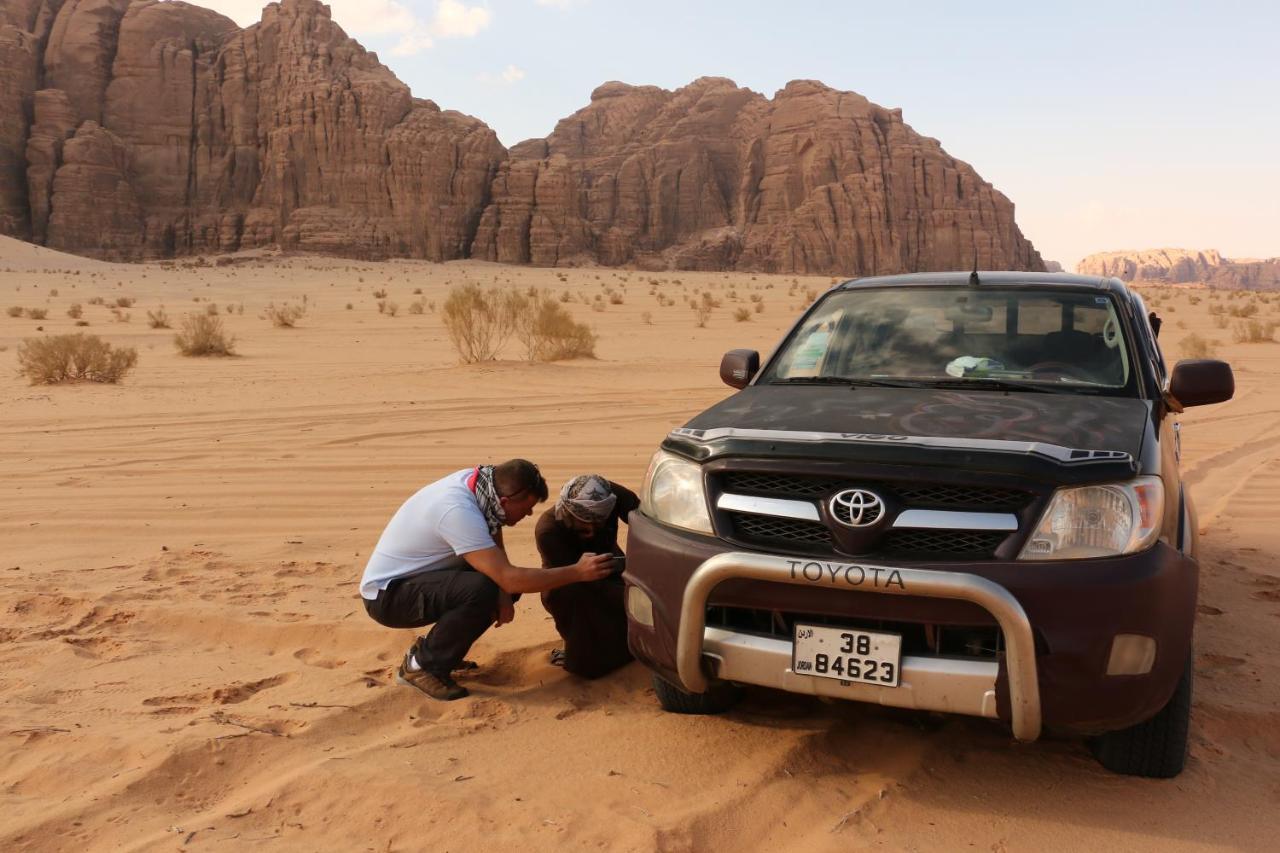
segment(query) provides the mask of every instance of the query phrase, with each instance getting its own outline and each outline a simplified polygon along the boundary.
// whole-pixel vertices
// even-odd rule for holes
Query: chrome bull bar
[[[984,608],[995,618],[1004,633],[1013,734],[1019,741],[1037,740],[1041,729],[1041,712],[1034,641],[1030,622],[1023,608],[1007,589],[985,578],[965,573],[790,558],[755,553],[729,552],[710,557],[693,572],[685,588],[677,638],[677,670],[685,689],[694,693],[706,692],[710,686],[703,664],[707,598],[719,583],[737,578],[892,595],[908,595],[969,601]]]

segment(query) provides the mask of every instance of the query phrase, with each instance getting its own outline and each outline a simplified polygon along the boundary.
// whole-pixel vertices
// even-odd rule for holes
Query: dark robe
[[[624,585],[620,575],[616,574],[597,581],[573,583],[542,594],[542,602],[553,618],[558,631],[564,640],[565,669],[582,677],[597,678],[633,660],[627,646],[627,628],[624,604]],[[639,507],[639,500],[633,492],[611,481],[611,490],[618,498],[609,518],[590,539],[583,539],[571,528],[556,521],[554,508],[546,510],[540,517],[535,530],[535,540],[545,569],[576,563],[584,553],[612,553],[621,557],[624,553],[618,544],[618,523]]]

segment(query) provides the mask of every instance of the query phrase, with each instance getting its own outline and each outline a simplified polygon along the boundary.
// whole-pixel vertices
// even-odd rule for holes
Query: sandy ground
[[[1100,769],[1079,740],[1016,745],[998,725],[752,691],[738,710],[718,719],[662,714],[639,666],[590,684],[547,664],[555,630],[533,595],[520,603],[516,622],[481,638],[470,699],[437,705],[391,680],[411,633],[379,628],[362,612],[355,583],[386,518],[417,487],[463,465],[520,455],[539,461],[553,485],[588,469],[637,486],[650,453],[668,429],[729,392],[715,376],[720,353],[738,345],[768,351],[823,279],[601,270],[550,271],[479,264],[358,263],[316,258],[270,259],[210,268],[108,265],[0,241],[0,306],[48,307],[45,321],[0,316],[0,784],[0,849],[132,849],[485,850],[500,849],[715,850],[1138,850],[1271,849],[1280,826],[1280,573],[1275,564],[1280,493],[1280,344],[1232,344],[1195,290],[1153,293],[1167,317],[1166,349],[1197,331],[1237,366],[1237,399],[1184,416],[1185,463],[1205,528],[1192,760],[1176,781],[1123,779]],[[466,280],[582,294],[623,291],[624,302],[597,313],[578,300],[569,307],[599,331],[598,360],[534,366],[514,360],[459,367],[437,313],[407,314],[414,298],[441,303],[450,286]],[[76,330],[65,309],[81,302],[92,333],[139,350],[139,368],[120,386],[30,387],[16,374],[18,344],[27,336]],[[245,306],[224,320],[240,342],[237,359],[184,359],[145,316],[163,304],[174,320],[209,303]],[[259,316],[267,302],[306,296],[312,309],[296,329],[276,329]],[[725,305],[697,329],[686,297],[710,285]],[[747,324],[732,321],[730,290],[767,306]],[[508,536],[514,558],[533,563],[530,521]],[[121,323],[90,297],[137,299]],[[377,313],[373,291],[386,288],[399,316]],[[678,304],[659,308],[649,280]]]

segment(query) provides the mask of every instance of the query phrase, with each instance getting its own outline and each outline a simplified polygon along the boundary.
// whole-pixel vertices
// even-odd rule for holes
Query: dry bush
[[[597,301],[590,304],[593,311],[599,313],[603,313],[606,309],[606,304],[602,301]]]
[[[594,358],[596,337],[588,325],[575,322],[569,312],[558,303],[549,297],[530,299],[518,297],[511,303],[515,311],[515,333],[525,347],[528,359],[532,361],[555,361],[576,358]]]
[[[379,313],[385,313],[387,304],[385,299],[381,299],[377,301],[377,309]]]
[[[422,300],[415,300],[408,305],[408,313],[412,315],[420,315],[424,313],[424,304]]]
[[[217,315],[219,312],[219,306],[215,303],[208,303],[205,308],[206,314],[211,315]]]
[[[59,295],[59,290],[55,288],[56,289],[51,289],[49,295],[52,297],[58,297]]]
[[[83,308],[78,302],[69,307],[66,313],[69,318],[74,319],[80,319],[83,314]]]
[[[274,302],[269,303],[264,310],[263,317],[271,322],[273,326],[280,328],[293,328],[301,318],[305,316],[307,309],[306,301],[301,304],[286,302],[279,306],[275,305]]]
[[[1232,317],[1243,318],[1248,318],[1257,314],[1259,309],[1257,304],[1250,302],[1246,305],[1234,305],[1229,308],[1227,313]]]
[[[443,306],[442,318],[450,338],[462,360],[466,363],[492,360],[514,330],[518,313],[523,306],[524,297],[517,293],[504,292],[496,288],[484,290],[476,283],[468,283],[451,290]]]
[[[89,321],[81,319],[75,322],[75,326],[80,327],[86,327],[90,325]]]
[[[764,313],[765,307],[764,302],[760,302],[755,304],[754,309],[755,313],[760,314]]]
[[[641,318],[642,322],[647,325],[652,325],[652,313],[647,311],[641,313]]]
[[[181,354],[188,356],[227,356],[234,355],[235,338],[226,333],[221,318],[204,314],[189,314],[184,317],[181,330],[174,336],[174,344]]]
[[[114,348],[96,336],[76,333],[25,340],[18,350],[19,371],[34,385],[79,382],[117,383],[137,364],[137,351],[133,348]]]
[[[709,304],[705,302],[691,302],[695,315],[695,322],[697,327],[702,328],[706,326],[711,314],[711,308]]]
[[[423,292],[421,288],[419,287],[420,288],[415,288],[413,291],[413,295],[421,295]]]
[[[1261,321],[1250,319],[1235,324],[1232,331],[1234,341],[1238,343],[1268,343],[1274,341],[1274,334],[1278,324],[1274,321]]]
[[[385,304],[385,313],[391,317],[395,317],[398,312],[398,304],[393,301],[387,301]]]
[[[124,312],[118,308],[113,308],[111,311],[116,322],[123,323],[128,323],[131,319],[131,314]]]
[[[740,307],[735,310],[733,315],[735,322],[745,322],[751,320],[751,310],[745,307]]]
[[[117,297],[115,301],[115,306],[121,308],[128,308],[133,306],[135,302],[134,298],[126,297]]]
[[[381,300],[386,299],[388,294],[386,288],[382,289],[372,291],[373,298]]]
[[[103,305],[104,301],[103,297],[99,296],[95,296],[88,300],[88,304],[93,305]]]
[[[21,306],[10,306],[7,310],[7,315],[12,318],[19,318],[23,316],[26,310]]]
[[[48,314],[48,309],[42,308],[31,308],[26,310],[27,318],[35,320],[43,320],[47,318]]]
[[[147,310],[148,326],[153,329],[166,329],[170,328],[169,318],[163,306],[156,311]]]
[[[1199,359],[1216,358],[1215,342],[1205,338],[1195,333],[1191,333],[1182,338],[1179,348],[1182,357],[1190,359]]]
[[[620,305],[624,304],[624,299],[622,294],[614,292],[609,295],[609,303],[615,305]]]
[[[353,310],[353,304],[349,302],[347,304],[346,302],[345,310],[349,310],[347,311]]]

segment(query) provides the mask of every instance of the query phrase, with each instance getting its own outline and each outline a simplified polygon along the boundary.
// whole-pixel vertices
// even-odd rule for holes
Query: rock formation
[[[1165,284],[1200,283],[1219,288],[1262,290],[1280,290],[1280,258],[1262,260],[1225,258],[1216,250],[1163,249],[1098,253],[1086,257],[1077,264],[1077,272],[1087,275],[1110,276],[1129,282]]]
[[[330,20],[328,7],[314,0],[287,0],[266,7],[261,23],[242,31],[231,20],[200,6],[152,0],[20,0],[0,21],[0,231],[67,251],[113,259],[133,259],[271,246],[371,257],[408,256],[440,260],[465,256],[505,149],[484,123],[412,97],[407,87]]]
[[[590,105],[558,123],[550,137],[514,146],[498,175],[471,252],[478,259],[549,265],[597,260],[606,264],[634,263],[643,267],[867,274],[971,267],[975,260],[983,268],[1042,269],[1039,256],[1015,226],[1012,203],[979,177],[971,167],[946,155],[937,141],[914,133],[902,120],[901,112],[878,107],[856,93],[836,91],[812,81],[793,81],[772,100],[720,78],[703,78],[675,92],[608,82],[593,92]]]
[[[551,136],[505,149],[484,123],[412,96],[405,85],[331,21],[327,7],[315,0],[283,0],[265,7],[261,22],[244,30],[209,9],[159,0],[8,0],[0,18],[0,231],[71,252],[115,259],[137,259],[272,246],[362,257],[475,258],[547,265],[594,263],[648,267],[860,274],[971,267],[1041,269],[1039,256],[1014,223],[1013,204],[973,171],[903,123],[901,113],[810,81],[794,81],[770,99],[720,78],[703,78],[675,92],[610,82],[594,91],[589,105],[559,123]]]

